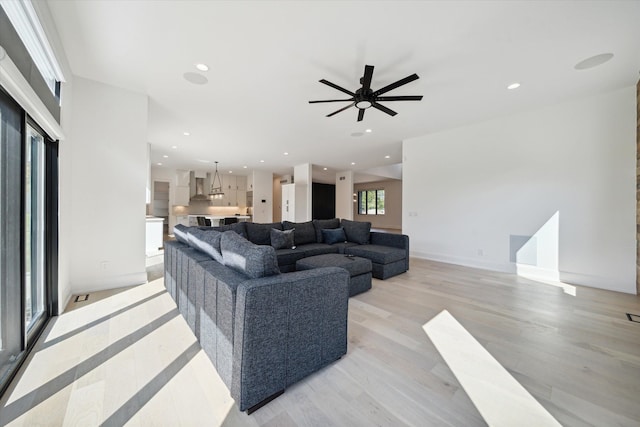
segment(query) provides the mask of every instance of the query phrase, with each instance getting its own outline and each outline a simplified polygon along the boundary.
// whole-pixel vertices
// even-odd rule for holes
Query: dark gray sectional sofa
[[[408,236],[369,232],[370,224],[334,219],[299,223],[284,222],[268,224],[238,223],[216,228],[177,226],[174,230],[177,241],[165,242],[165,286],[236,401],[240,410],[251,412],[281,394],[285,388],[336,360],[346,353],[347,339],[347,314],[350,276],[346,270],[334,266],[294,272],[296,261],[305,257],[330,253],[343,253],[371,259],[374,277],[384,279],[408,270],[409,245]]]

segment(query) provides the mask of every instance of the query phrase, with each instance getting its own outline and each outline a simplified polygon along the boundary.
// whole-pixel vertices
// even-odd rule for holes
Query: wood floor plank
[[[625,313],[640,313],[640,297],[578,286],[573,296],[560,287],[516,276],[412,258],[409,272],[384,281],[374,280],[372,289],[349,300],[348,351],[340,360],[290,387],[283,395],[251,415],[239,412],[223,382],[198,344],[182,316],[174,314],[176,305],[165,291],[162,279],[136,287],[92,294],[86,303],[72,303],[65,313],[51,322],[13,384],[0,402],[0,426],[70,425],[190,426],[195,425],[232,426],[482,426],[487,424],[421,326],[446,309],[559,423],[568,426],[604,425],[640,426],[640,324],[627,321]]]

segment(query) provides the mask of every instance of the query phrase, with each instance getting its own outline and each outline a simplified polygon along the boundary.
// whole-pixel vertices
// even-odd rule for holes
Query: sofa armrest
[[[231,395],[237,402],[240,410],[244,411],[339,358],[346,353],[347,339],[347,322],[349,275],[345,269],[327,267],[249,280],[239,285],[237,293],[235,320]]]
[[[402,234],[397,234],[377,232],[370,232],[370,243],[378,245],[387,246],[403,249],[406,251],[406,269],[409,270],[409,256],[410,252],[409,243],[409,236]]]

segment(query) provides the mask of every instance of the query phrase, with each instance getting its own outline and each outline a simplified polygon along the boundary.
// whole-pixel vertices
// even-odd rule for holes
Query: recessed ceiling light
[[[514,82],[516,83],[513,83],[508,86],[507,85],[507,89],[511,90],[516,89],[520,87],[520,83]]]
[[[287,156],[290,154],[287,152],[282,153],[286,156]]]
[[[229,173],[230,174],[232,174],[234,172],[230,170]]]
[[[246,164],[245,166],[243,166],[244,169],[248,169],[247,168]]]
[[[157,163],[158,166],[162,166],[162,163],[158,162],[160,163]]]
[[[199,63],[195,64],[195,66],[198,70],[203,71],[208,71],[209,69],[209,68],[206,64],[202,63]]]
[[[325,171],[329,169],[326,167],[324,167],[323,170],[325,170]]]
[[[167,158],[170,156],[167,155],[163,155],[163,158]]]
[[[355,162],[351,162],[351,165],[355,165],[356,163]]]
[[[366,129],[365,132],[367,133],[371,133],[372,131],[372,129]]]
[[[605,63],[612,59],[614,55],[611,53],[604,53],[602,54],[596,55],[583,60],[578,63],[574,67],[574,69],[579,70],[584,70],[596,67]]]
[[[390,155],[386,155],[385,158],[385,159],[389,159],[390,157]]]
[[[174,145],[175,146],[170,147],[173,149],[177,149],[178,147]]]
[[[184,133],[183,131],[183,135],[186,136],[190,136],[190,132],[185,131]]]
[[[260,163],[264,163],[265,161],[264,160],[260,160]]]
[[[198,85],[203,85],[207,83],[208,83],[208,79],[204,76],[200,74],[192,72],[188,72],[183,74],[183,77],[189,82]]]

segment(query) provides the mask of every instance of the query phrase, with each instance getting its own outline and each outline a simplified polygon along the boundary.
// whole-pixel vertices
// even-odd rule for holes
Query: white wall
[[[310,163],[294,166],[295,199],[295,222],[303,222],[310,221],[312,214],[311,210],[312,204],[312,166]]]
[[[253,222],[264,223],[271,223],[273,219],[273,174],[269,172],[254,171],[252,175],[253,189]]]
[[[354,175],[353,171],[345,171],[336,173],[336,217],[344,219],[353,220],[354,203],[353,202]]]
[[[636,120],[635,87],[630,87],[608,93],[529,112],[492,120],[405,141],[403,145],[403,231],[410,236],[413,256],[503,271],[514,271],[514,264],[510,262],[510,235],[532,236],[559,211],[559,273],[562,281],[635,294],[635,227],[635,136]]]
[[[61,239],[66,247],[61,251],[62,263],[69,264],[68,279],[73,294],[142,283],[146,281],[145,262],[145,193],[147,177],[146,160],[147,96],[85,79],[75,76],[72,88],[72,121],[65,130],[68,140],[63,143],[61,157],[61,219]]]

